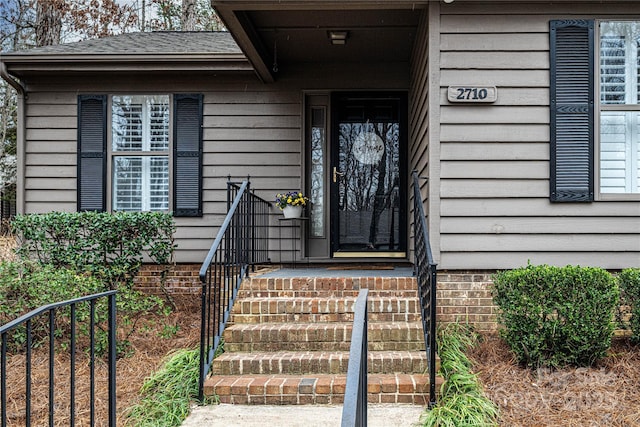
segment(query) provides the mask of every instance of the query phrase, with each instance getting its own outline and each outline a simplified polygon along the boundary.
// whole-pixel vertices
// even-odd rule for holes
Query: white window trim
[[[595,21],[595,33],[594,42],[595,46],[594,75],[594,83],[595,87],[594,98],[595,102],[594,115],[594,181],[595,192],[594,199],[597,201],[636,201],[640,200],[640,193],[605,193],[601,192],[601,172],[600,123],[601,111],[640,111],[640,102],[637,104],[601,104],[600,99],[600,76],[600,27],[602,22],[640,22],[640,19],[601,19]]]
[[[169,182],[168,191],[168,210],[155,212],[172,212],[173,202],[174,171],[173,148],[174,102],[173,94],[153,92],[147,93],[131,92],[116,92],[107,95],[107,165],[106,178],[107,182],[106,189],[106,210],[113,213],[113,193],[114,189],[113,174],[113,158],[120,156],[124,157],[131,156],[152,157],[166,154],[168,161],[168,165],[169,173],[168,178]],[[167,151],[159,151],[155,152],[147,151],[142,152],[138,151],[122,151],[114,152],[113,147],[112,116],[113,96],[168,96],[169,114],[169,126],[168,128],[169,138]],[[149,208],[149,200],[143,201],[143,208],[141,212],[150,211],[144,207]],[[147,140],[150,135],[143,135],[143,140]],[[146,132],[147,127],[143,126],[143,132]],[[143,122],[147,120],[143,114]]]

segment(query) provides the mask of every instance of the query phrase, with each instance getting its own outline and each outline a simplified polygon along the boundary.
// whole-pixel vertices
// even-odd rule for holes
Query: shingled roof
[[[0,72],[24,80],[28,75],[43,74],[65,74],[81,72],[101,73],[122,72],[120,73],[161,72],[254,72],[253,67],[228,32],[141,32],[123,34],[104,38],[3,53],[0,57]]]
[[[147,32],[129,33],[102,38],[42,47],[21,51],[8,52],[4,55],[26,55],[30,56],[49,55],[96,55],[159,54],[242,54],[241,50],[228,32],[178,32],[162,31],[160,32]]]

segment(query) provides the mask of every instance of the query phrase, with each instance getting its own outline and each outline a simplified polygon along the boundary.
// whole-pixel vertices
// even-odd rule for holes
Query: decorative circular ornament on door
[[[385,149],[384,141],[374,132],[362,131],[354,139],[352,152],[354,157],[361,163],[366,164],[377,164],[381,159]]]

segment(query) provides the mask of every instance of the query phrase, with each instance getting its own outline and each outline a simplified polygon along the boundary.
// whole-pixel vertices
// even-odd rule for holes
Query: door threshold
[[[406,258],[407,256],[406,252],[368,252],[334,252],[333,255],[334,258]]]

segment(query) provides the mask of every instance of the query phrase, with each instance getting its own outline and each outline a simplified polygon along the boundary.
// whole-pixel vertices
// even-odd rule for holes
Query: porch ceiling
[[[427,2],[358,2],[346,0],[339,2],[326,1],[322,2],[310,1],[305,2],[214,0],[212,3],[239,45],[263,81],[270,82],[277,78],[278,70],[285,70],[288,65],[303,63],[343,63],[408,62],[410,57],[420,17],[420,10]],[[332,45],[329,36],[329,31],[348,31],[345,45]]]

